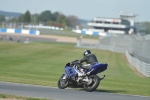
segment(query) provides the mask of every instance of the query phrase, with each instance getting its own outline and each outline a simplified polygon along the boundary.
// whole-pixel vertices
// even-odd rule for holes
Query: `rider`
[[[84,52],[84,56],[80,61],[79,59],[79,63],[87,62],[86,63],[88,64],[82,64],[82,66],[80,66],[84,69],[90,69],[94,64],[98,63],[97,57],[93,54],[92,55],[90,50],[85,50]]]

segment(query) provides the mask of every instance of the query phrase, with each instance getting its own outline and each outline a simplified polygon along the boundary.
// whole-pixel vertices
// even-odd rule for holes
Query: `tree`
[[[71,15],[67,17],[68,23],[69,23],[69,27],[74,28],[76,28],[77,25],[79,25],[79,21],[77,17],[73,15]]]
[[[27,12],[24,14],[23,22],[30,23],[31,21],[31,16],[29,11],[25,11]]]
[[[23,22],[24,19],[24,15],[22,15],[18,17],[18,22]]]
[[[62,14],[58,12],[54,12],[53,15],[53,21],[56,21],[58,16]]]
[[[4,15],[0,15],[0,22],[4,22],[5,20],[5,16]]]
[[[40,15],[36,14],[33,14],[31,17],[31,22],[35,24],[39,23],[38,22],[38,16]]]
[[[11,19],[11,22],[17,22],[18,19],[15,17]]]
[[[65,26],[69,25],[68,24],[66,16],[62,14],[59,14],[59,15],[56,20],[56,22],[57,22],[64,25]]]
[[[150,34],[150,22],[142,22],[142,25],[146,27],[146,30],[145,30],[147,34]]]
[[[53,16],[51,12],[52,11],[45,11],[41,13],[38,19],[40,23],[41,22],[44,22],[45,23],[50,20],[53,20]]]

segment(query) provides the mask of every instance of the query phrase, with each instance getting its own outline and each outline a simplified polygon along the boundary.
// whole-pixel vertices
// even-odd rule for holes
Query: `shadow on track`
[[[98,89],[94,91],[98,92],[102,92],[113,93],[125,93],[127,91],[123,90],[106,90],[102,89]]]
[[[127,91],[123,90],[109,90],[101,89],[97,89],[94,91],[92,92],[100,92],[113,93],[125,93]],[[75,88],[80,91],[81,90],[82,91],[86,91],[83,89],[77,88],[79,89]]]

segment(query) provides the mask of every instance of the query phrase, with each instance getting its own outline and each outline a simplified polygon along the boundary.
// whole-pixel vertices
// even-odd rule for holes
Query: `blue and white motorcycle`
[[[79,62],[78,60],[74,60],[74,61],[67,63],[65,67],[65,72],[60,78],[58,81],[58,86],[60,89],[64,89],[68,87],[77,88],[84,88],[85,91],[91,92],[95,90],[96,90],[96,89],[99,85],[101,80],[104,79],[105,75],[102,75],[100,78],[97,74],[102,72],[106,70],[108,65],[109,64],[103,63],[97,63],[94,65],[89,69],[84,69],[80,67],[81,65],[82,64],[77,62]]]

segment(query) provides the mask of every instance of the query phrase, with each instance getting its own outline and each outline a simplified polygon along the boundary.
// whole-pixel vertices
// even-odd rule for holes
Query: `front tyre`
[[[64,73],[58,81],[58,88],[63,89],[65,89],[68,85],[69,81],[68,78],[64,79],[63,78],[65,74]]]
[[[94,91],[99,85],[100,83],[100,78],[96,75],[92,75],[90,76],[89,77],[89,82],[85,82],[83,88],[84,86],[84,90],[90,92]]]

